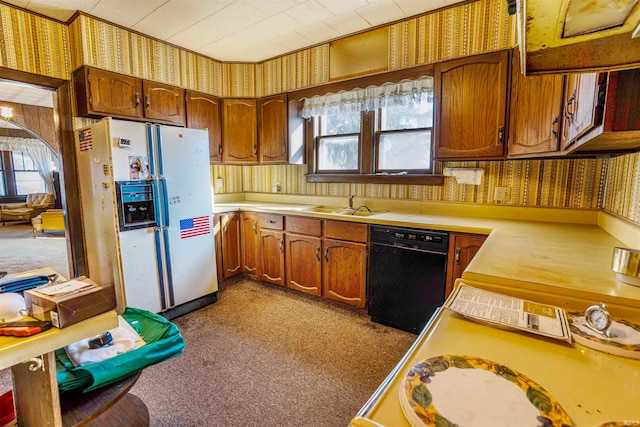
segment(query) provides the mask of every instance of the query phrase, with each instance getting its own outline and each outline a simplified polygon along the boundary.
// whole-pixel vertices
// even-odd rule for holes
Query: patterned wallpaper
[[[254,97],[324,84],[329,81],[329,44],[324,44],[258,64],[227,64],[173,47],[104,22],[80,15],[68,26],[0,3],[0,66],[47,76],[68,79],[72,71],[84,64],[221,96],[234,97]],[[304,176],[307,169],[305,165],[259,166],[212,166],[214,177],[223,176],[224,188],[218,193],[269,192],[273,184],[280,183],[284,194],[345,196],[352,193],[362,197],[493,204],[493,189],[497,186],[513,187],[512,199],[508,204],[516,206],[543,206],[587,209],[600,208],[640,224],[640,152],[608,159],[524,160],[500,162],[450,162],[447,166],[483,167],[485,175],[481,186],[458,185],[453,178],[446,177],[444,186],[307,183]],[[506,2],[498,0],[481,0],[405,21],[390,26],[389,53],[389,69],[399,69],[461,56],[509,48],[517,44],[515,20],[506,14]],[[76,118],[78,127],[88,120]]]
[[[71,59],[68,30],[66,25],[16,9],[4,4],[0,4],[0,66],[12,69],[55,78],[68,79],[71,71]]]

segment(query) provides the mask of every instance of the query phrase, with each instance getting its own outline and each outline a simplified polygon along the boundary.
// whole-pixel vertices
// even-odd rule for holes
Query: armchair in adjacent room
[[[16,220],[29,221],[36,216],[50,208],[53,208],[55,203],[55,195],[50,193],[32,193],[27,195],[26,201],[22,203],[10,203],[0,204],[0,219],[4,225],[5,222],[11,220]]]

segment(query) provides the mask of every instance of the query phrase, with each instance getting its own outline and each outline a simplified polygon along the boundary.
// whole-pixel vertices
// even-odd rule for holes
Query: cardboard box
[[[112,301],[102,287],[96,284],[88,278],[78,278],[67,282],[53,284],[46,287],[24,291],[25,304],[30,316],[40,320],[50,320],[55,328],[62,328],[74,324],[110,310],[114,308]],[[59,287],[67,284],[76,286],[84,284],[83,288],[69,292],[52,295],[46,294],[55,286]]]

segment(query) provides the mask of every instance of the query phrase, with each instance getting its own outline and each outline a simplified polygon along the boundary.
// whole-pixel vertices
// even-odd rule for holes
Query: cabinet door
[[[221,138],[220,99],[213,96],[187,91],[186,94],[186,124],[188,128],[207,129],[209,136],[209,141],[210,163],[219,163],[221,160],[222,147]]]
[[[242,212],[241,217],[242,257],[242,272],[257,279],[259,275],[258,266],[259,268],[259,254],[260,254],[258,230],[258,214],[256,213]]]
[[[504,51],[471,57],[435,64],[435,107],[436,111],[435,134],[435,158],[439,160],[446,159],[493,159],[502,158],[504,154],[504,141],[506,137],[506,114],[508,71],[508,51]]]
[[[288,161],[288,138],[287,95],[279,95],[261,99],[259,105],[259,123],[260,137],[259,164],[286,164]]]
[[[223,104],[222,161],[226,164],[257,164],[258,160],[257,129],[257,104],[255,99],[224,99]]]
[[[261,267],[260,276],[261,280],[285,287],[285,263],[284,234],[282,231],[262,229],[260,231],[260,249]]]
[[[543,75],[530,77],[522,75],[518,60],[514,60],[512,71],[511,109],[509,129],[510,135],[508,145],[508,157],[544,153],[557,152],[559,147],[563,93],[564,75]]]
[[[142,89],[142,81],[138,78],[97,69],[83,67],[74,73],[77,102],[78,114],[82,116],[108,116],[123,118],[142,118],[142,107],[141,103]]]
[[[184,89],[144,80],[143,84],[144,100],[144,117],[151,120],[159,122],[181,125],[185,125],[185,93]]]
[[[467,234],[451,233],[449,241],[449,254],[447,272],[448,270],[445,291],[445,298],[447,298],[453,289],[454,284],[456,279],[461,277],[463,273],[486,239],[484,235]]]
[[[598,82],[598,73],[583,73],[581,74],[570,74],[566,78],[563,113],[564,117],[561,144],[561,149],[568,149],[577,139],[594,126],[595,108],[597,104]]]
[[[323,292],[324,297],[333,300],[338,301],[361,308],[365,308],[366,302],[365,298],[366,292],[367,262],[367,244],[349,242],[324,238],[323,243],[323,266],[322,270]]]
[[[321,239],[318,237],[307,236],[287,233],[285,237],[286,243],[286,287],[317,296],[321,296],[321,274],[322,270],[321,255]]]
[[[220,215],[220,222],[222,233],[221,241],[222,247],[222,274],[223,278],[227,278],[241,272],[240,255],[240,249],[241,245],[240,240],[240,213],[227,213]]]

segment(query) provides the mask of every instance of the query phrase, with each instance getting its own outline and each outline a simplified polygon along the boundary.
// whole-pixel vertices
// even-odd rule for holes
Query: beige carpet
[[[412,344],[417,336],[371,322],[364,311],[285,289],[248,280],[236,280],[225,283],[218,294],[219,302],[174,320],[185,338],[185,354],[146,369],[132,391],[148,405],[153,427],[230,426],[346,426]],[[40,237],[34,241],[29,224],[8,224],[0,233],[0,270],[17,271],[49,265],[65,273],[66,249],[64,238]],[[11,388],[10,370],[0,371],[0,393]]]
[[[65,235],[61,233],[41,233],[34,240],[32,227],[30,223],[15,221],[17,222],[7,222],[4,226],[0,225],[0,271],[5,271],[9,273],[15,273],[45,267],[51,267],[65,277],[69,278],[69,268]]]
[[[246,280],[225,286],[219,293],[219,302],[175,320],[185,339],[185,354],[147,369],[131,391],[146,403],[150,412],[152,426],[346,426],[412,344],[417,336],[371,322],[365,312],[292,291]]]

